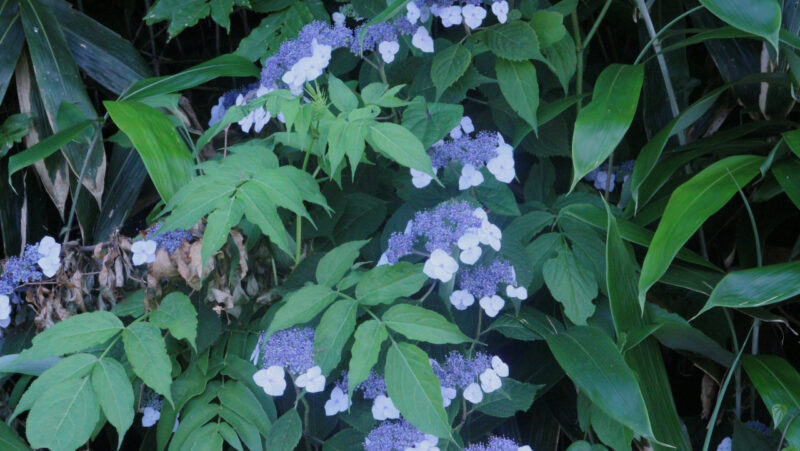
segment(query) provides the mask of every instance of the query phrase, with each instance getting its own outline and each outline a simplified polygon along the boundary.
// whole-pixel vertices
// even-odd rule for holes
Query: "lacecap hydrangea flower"
[[[364,451],[439,451],[437,437],[429,434],[424,434],[409,422],[403,419],[396,421],[383,421],[366,436],[364,443]]]
[[[132,263],[137,266],[154,262],[156,257],[157,244],[155,240],[145,240],[147,239],[134,242],[131,246],[132,256]]]
[[[508,438],[497,436],[491,436],[486,443],[479,443],[473,444],[463,449],[463,451],[533,451],[531,447],[527,445],[521,446],[512,440]]]
[[[373,371],[370,371],[368,377],[355,388],[353,392],[361,392],[364,399],[373,401],[371,410],[374,419],[381,421],[400,418],[400,413],[387,393],[385,379]],[[334,388],[332,389],[330,399],[326,402],[325,407],[326,416],[332,416],[340,412],[346,411],[352,403],[347,395],[348,391],[348,379],[345,371],[341,380],[336,382]]]
[[[61,245],[55,241],[54,237],[46,236],[37,244],[37,251],[39,258],[37,262],[46,278],[54,276],[60,267],[61,263],[60,259]]]
[[[193,238],[190,232],[185,229],[179,229],[159,234],[158,233],[161,227],[161,223],[157,223],[147,231],[145,239],[156,241],[157,249],[164,249],[171,255],[178,249],[184,240],[190,242],[191,242]]]
[[[457,281],[458,290],[454,290],[450,297],[451,304],[458,310],[464,310],[473,304],[477,298],[481,307],[488,316],[495,317],[504,306],[505,302],[499,294],[499,286],[505,285],[505,296],[525,300],[528,294],[526,287],[518,287],[513,266],[503,261],[495,260],[489,264],[467,269],[460,274]]]
[[[10,324],[11,316],[11,304],[9,296],[0,293],[0,328],[6,328]]]
[[[593,182],[595,189],[602,191],[608,186],[609,192],[613,192],[615,188],[615,183],[621,179],[622,183],[626,182],[632,172],[634,164],[634,160],[629,160],[614,168],[609,174],[607,162],[588,173],[584,178],[585,180]]]
[[[458,352],[454,351],[447,355],[443,364],[431,359],[430,362],[434,373],[440,380],[444,406],[449,406],[456,397],[460,389],[465,400],[473,404],[480,403],[483,399],[484,393],[491,393],[502,387],[502,378],[509,375],[508,365],[498,356],[491,356],[479,351],[474,357],[469,358]]]
[[[144,393],[142,401],[142,414],[141,423],[143,427],[148,428],[156,424],[160,418],[160,413],[163,406],[163,400],[156,392],[151,389],[147,388]],[[172,432],[174,433],[177,429],[179,425],[179,421],[180,413],[178,413]]]
[[[469,135],[475,130],[471,119],[465,116],[457,127],[450,132],[449,139],[442,140],[434,144],[428,151],[435,172],[452,163],[457,163],[461,165],[461,174],[459,180],[459,190],[465,190],[483,183],[484,177],[480,170],[484,166],[497,180],[509,184],[516,176],[513,155],[513,148],[505,142],[500,133],[479,132],[474,138]],[[425,188],[432,180],[432,176],[411,168],[412,184],[418,188]]]
[[[378,265],[394,264],[402,257],[412,254],[424,255],[428,257],[423,266],[423,272],[431,278],[446,283],[450,281],[459,269],[459,265],[453,255],[457,250],[459,259],[463,264],[472,265],[479,259],[482,253],[481,245],[487,245],[496,250],[500,250],[502,233],[497,226],[489,222],[486,212],[480,208],[475,208],[465,201],[445,201],[432,209],[416,213],[413,219],[408,222],[403,233],[395,233],[389,238],[387,250],[380,257]],[[428,254],[414,248],[422,246]]]
[[[322,373],[320,367],[314,364],[314,330],[310,328],[301,328],[293,327],[275,333],[267,338],[263,332],[251,357],[252,362],[257,365],[260,359],[261,367],[253,376],[254,381],[268,394],[272,396],[282,396],[287,384],[285,378],[286,370],[294,380],[295,387],[303,388],[310,393],[317,393],[324,390],[326,379]]]

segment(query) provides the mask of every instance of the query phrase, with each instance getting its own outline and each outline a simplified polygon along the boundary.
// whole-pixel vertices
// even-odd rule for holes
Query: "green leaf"
[[[789,198],[800,209],[800,161],[796,159],[788,160],[772,166],[772,173],[775,178]]]
[[[54,131],[60,131],[64,128],[58,121],[58,113],[63,102],[74,104],[83,114],[85,118],[91,121],[96,120],[97,116],[76,64],[70,53],[64,34],[53,11],[41,2],[33,0],[21,0],[19,5],[22,22],[26,38],[26,43],[47,121]],[[90,151],[88,145],[75,143],[65,145],[63,152],[74,175],[83,173],[82,183],[100,204],[104,187],[106,163],[102,137],[98,135]],[[100,133],[99,129],[94,132]]]
[[[126,354],[135,372],[142,380],[146,384],[158,393],[162,395],[172,404],[171,386],[172,382],[171,374],[172,366],[166,351],[166,345],[158,327],[146,322],[138,322],[130,325],[123,331],[122,338]]]
[[[549,47],[543,48],[544,61],[552,72],[557,76],[565,94],[568,92],[570,80],[575,73],[577,68],[577,54],[573,38],[568,33],[559,41]],[[570,100],[568,98],[562,100]]]
[[[100,417],[100,411],[95,394],[88,377],[79,379],[68,379],[49,388],[33,405],[26,422],[26,434],[28,441],[33,448],[49,448],[54,451],[73,451],[88,441]]]
[[[84,121],[71,127],[62,129],[62,130],[44,139],[23,151],[10,156],[8,162],[8,170],[9,174],[8,183],[11,184],[11,176],[18,171],[48,157],[75,139],[92,126],[92,122],[88,121]]]
[[[17,13],[17,3],[8,1],[0,5],[0,50],[0,89],[0,102],[2,102],[22,49],[25,37],[23,31],[20,19]]]
[[[485,174],[484,182],[474,188],[477,199],[489,210],[498,215],[513,216],[519,216],[520,214],[518,203],[513,192],[506,183],[502,183],[494,177],[491,177]]]
[[[208,402],[214,397],[212,392],[205,400],[201,397],[197,398],[184,409],[184,414],[180,420],[178,428],[172,436],[169,447],[169,451],[173,451],[182,450],[184,445],[188,443],[192,434],[219,413],[221,407],[217,404]],[[162,412],[162,416],[159,422],[159,427],[166,420],[166,424],[167,430],[171,431],[174,426],[174,419],[166,417]]]
[[[416,265],[406,262],[398,262],[397,264],[377,266],[366,273],[356,286],[356,297],[361,304],[368,305],[375,305],[383,303],[390,303],[400,297],[410,296],[420,290],[428,278],[422,271],[421,265]]]
[[[187,339],[192,346],[195,347],[198,323],[197,316],[197,312],[188,296],[179,292],[172,292],[163,298],[159,307],[156,311],[152,312],[149,318],[150,322],[163,329],[168,329],[173,337],[180,339]]]
[[[436,52],[432,62],[431,71],[431,79],[436,89],[436,98],[441,97],[442,93],[464,74],[471,61],[472,56],[469,50],[465,49],[461,44],[456,43],[451,45],[442,51]]]
[[[282,415],[272,426],[266,439],[266,449],[273,451],[293,451],[298,444],[302,435],[302,422],[296,409],[291,409]]]
[[[566,245],[562,244],[557,256],[545,262],[542,269],[544,280],[553,297],[564,306],[564,311],[567,317],[575,324],[586,324],[586,320],[594,314],[595,307],[592,301],[598,294],[597,282],[592,272],[579,264],[574,254]]]
[[[162,199],[166,202],[184,186],[189,183],[193,170],[193,163],[191,154],[166,115],[160,111],[144,104],[130,101],[120,102],[105,101],[104,105],[113,121],[130,139],[139,153],[151,179],[156,187]]]
[[[563,326],[558,321],[553,318],[549,317],[540,311],[528,306],[522,306],[518,315],[505,314],[494,320],[488,330],[495,330],[509,338],[522,341],[531,341],[542,340],[545,335],[563,330]]]
[[[567,31],[563,23],[565,16],[559,13],[542,9],[535,12],[531,19],[530,26],[536,33],[541,48],[543,49],[548,47],[563,39],[566,35]]]
[[[746,355],[741,359],[744,368],[767,408],[773,415],[776,429],[780,431],[786,430],[786,440],[794,446],[800,446],[800,425],[791,420],[800,412],[800,374],[785,360],[777,356],[765,355]],[[781,410],[773,408],[780,405],[785,406],[788,410],[775,418],[775,413]],[[787,427],[787,422],[791,422]]]
[[[732,272],[726,275],[713,290],[706,304],[697,316],[713,307],[748,308],[761,307],[781,302],[800,294],[800,262],[791,262],[782,264],[778,264]]]
[[[193,431],[180,448],[181,451],[219,451],[223,450],[223,437],[218,433],[219,425],[211,423],[205,425],[200,428]]]
[[[240,201],[244,213],[247,219],[258,226],[264,235],[265,235],[276,245],[290,256],[294,250],[290,248],[286,230],[277,212],[277,207],[262,190],[259,185],[246,183],[239,188],[236,192],[236,199]]]
[[[321,285],[308,285],[286,296],[283,303],[277,311],[269,327],[268,334],[288,328],[295,325],[309,321],[332,303],[337,298],[337,293],[328,287]]]
[[[572,189],[587,174],[607,159],[621,141],[630,126],[636,111],[643,82],[644,70],[643,64],[634,66],[617,64],[612,64],[604,69],[598,78],[594,88],[592,101],[581,110],[576,119],[572,145],[573,173]]]
[[[625,359],[639,379],[644,400],[656,439],[660,442],[681,449],[691,449],[690,442],[676,409],[665,367],[658,344],[651,338],[641,335],[653,333],[664,327],[664,323],[647,324],[643,319],[643,306],[639,306],[636,279],[636,261],[631,251],[622,240],[617,222],[607,207],[606,276],[609,305],[617,336],[626,336],[628,349],[625,353]],[[611,419],[604,413],[597,415],[593,411],[593,417],[599,418],[594,430],[601,430],[598,435],[607,432],[610,437],[624,437],[623,441],[629,445],[631,439],[626,436],[629,430]],[[670,449],[659,443],[653,443],[654,449],[660,451]]]
[[[516,412],[524,412],[529,409],[540,386],[524,383],[508,378],[503,378],[501,388],[485,395],[482,401],[476,405],[476,409],[482,413],[493,417],[506,418],[514,416]]]
[[[231,228],[239,224],[243,214],[242,208],[235,198],[231,198],[221,207],[212,212],[208,217],[203,237],[201,255],[201,261],[206,262],[227,242]]]
[[[21,354],[20,358],[27,360],[35,360],[53,356],[59,356],[83,350],[107,341],[123,329],[124,325],[115,315],[106,311],[98,311],[71,316],[65,320],[57,323],[34,337],[32,343],[32,347]]]
[[[537,111],[539,104],[539,90],[536,70],[532,63],[525,61],[516,62],[503,59],[497,59],[495,66],[500,89],[512,109],[536,131],[538,130]]]
[[[595,405],[591,406],[590,421],[593,429],[603,443],[615,450],[624,450],[630,447],[634,436],[633,431],[619,423],[609,416]]]
[[[19,438],[15,432],[4,422],[0,422],[0,448],[9,451],[29,451],[30,449],[23,440]]]
[[[145,19],[148,25],[162,21],[167,20],[169,21],[168,33],[170,38],[177,36],[183,29],[193,26],[201,19],[207,17],[210,13],[210,7],[206,0],[159,0],[147,13]]]
[[[55,385],[65,380],[83,377],[90,373],[98,360],[95,356],[88,354],[76,354],[63,359],[41,374],[41,376],[35,379],[22,396],[13,413],[10,418],[11,420],[26,410],[30,409],[35,402],[40,398],[42,394]]]
[[[119,100],[132,100],[185,90],[219,77],[258,77],[260,72],[251,62],[244,58],[236,55],[222,55],[185,70],[177,74],[141,80],[132,86]]]
[[[393,306],[383,314],[382,321],[389,328],[404,335],[411,340],[423,341],[434,344],[457,344],[472,340],[462,333],[456,324],[449,322],[440,314],[422,307],[406,304],[399,304]]]
[[[737,28],[762,37],[769,42],[776,51],[778,50],[778,38],[781,21],[781,7],[778,1],[774,0],[700,0],[701,4],[720,19]]]
[[[458,126],[463,115],[463,106],[443,103],[429,103],[421,96],[416,96],[403,112],[402,125],[413,133],[422,143],[426,149],[447,135],[453,129]]]
[[[444,410],[440,382],[434,374],[427,354],[412,344],[393,341],[386,358],[385,377],[388,394],[405,419],[409,421],[421,431],[442,438],[452,437],[447,415]]]
[[[134,394],[132,386],[123,366],[113,358],[103,358],[98,361],[93,370],[91,378],[92,386],[105,416],[108,420],[118,431],[118,447],[122,443],[125,433],[133,423],[134,417]]]
[[[566,373],[591,400],[595,404],[607,414],[636,433],[648,437],[654,437],[640,387],[635,375],[625,362],[616,346],[608,336],[597,328],[585,326],[575,326],[563,332],[546,336],[545,338],[554,356]]]
[[[223,406],[220,409],[220,416],[226,421],[231,424],[249,450],[256,451],[261,451],[263,450],[261,437],[257,428],[252,423],[233,411]]]
[[[536,58],[541,58],[541,54],[539,50],[539,42],[536,32],[527,23],[520,21],[514,21],[504,24],[498,25],[487,30],[487,37],[486,44],[497,57],[514,61],[521,61]]]
[[[321,451],[362,451],[364,439],[364,435],[355,429],[345,429],[340,431],[330,438],[326,440]]]
[[[716,362],[725,367],[730,367],[735,357],[732,353],[724,348],[717,342],[698,329],[690,325],[687,321],[677,314],[670,313],[652,303],[647,303],[647,316],[655,323],[662,326],[652,334],[665,346],[672,349],[690,352],[707,358]]]
[[[370,319],[359,325],[354,335],[354,342],[351,349],[351,358],[349,362],[348,378],[349,396],[351,399],[355,387],[357,386],[367,378],[372,367],[377,363],[381,348],[382,343],[389,337],[385,325],[378,321]]]
[[[361,241],[354,241],[343,244],[326,253],[322,258],[316,268],[316,277],[318,284],[331,287],[338,283],[351,268],[355,262],[359,255],[360,249],[367,243],[366,239]]]
[[[358,108],[359,101],[357,97],[342,81],[331,74],[328,75],[328,84],[330,100],[337,109],[342,112],[349,112]]]
[[[403,166],[415,169],[430,175],[434,176],[433,170],[430,159],[420,141],[409,130],[402,126],[391,122],[371,122],[365,138],[375,150]]]
[[[314,338],[314,348],[315,362],[322,370],[323,375],[328,375],[338,364],[342,356],[343,348],[355,329],[358,309],[358,303],[350,298],[335,303],[324,313],[316,330]]]
[[[678,251],[707,219],[726,204],[739,189],[747,184],[758,172],[764,157],[749,155],[740,155],[726,158],[711,165],[677,188],[671,195],[644,260],[638,287],[641,306],[647,292],[666,271]]]
[[[242,383],[233,381],[229,381],[219,390],[218,397],[223,406],[228,408],[242,417],[257,427],[261,434],[266,437],[271,427],[271,423],[267,415],[255,395]]]
[[[669,138],[689,127],[712,107],[723,92],[728,89],[728,85],[713,91],[699,100],[683,111],[656,134],[642,149],[636,159],[630,183],[632,196],[637,205],[640,200],[644,203],[647,199],[639,199],[639,193],[640,187],[655,167]]]

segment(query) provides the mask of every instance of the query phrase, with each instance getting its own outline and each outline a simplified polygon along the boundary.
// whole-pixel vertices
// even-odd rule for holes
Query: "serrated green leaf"
[[[450,438],[452,434],[448,418],[443,406],[440,381],[434,374],[427,354],[412,344],[393,341],[386,358],[385,377],[388,395],[406,420],[410,422],[422,432],[432,434],[442,438]]]
[[[487,38],[486,43],[493,53],[500,58],[515,61],[521,61],[536,58],[541,58],[539,42],[537,35],[533,28],[526,23],[521,21],[514,21],[504,24],[498,25],[487,30]]]
[[[198,325],[197,312],[188,296],[179,292],[173,292],[163,298],[159,307],[156,311],[152,312],[149,318],[150,322],[163,329],[168,329],[173,337],[180,339],[187,339],[194,348]]]
[[[100,417],[100,410],[95,394],[88,377],[70,379],[62,381],[46,390],[33,405],[27,419],[26,426],[26,437],[33,448],[49,448],[54,451],[73,451],[88,441]]]
[[[114,315],[106,311],[97,311],[72,316],[65,320],[57,323],[34,337],[32,343],[32,347],[21,354],[20,358],[26,360],[36,360],[52,356],[58,356],[83,350],[95,345],[105,342],[121,331],[125,325]]]
[[[315,363],[321,367],[323,375],[328,375],[338,364],[342,356],[343,348],[355,329],[358,307],[358,303],[350,298],[336,302],[324,313],[316,330],[314,338],[314,347]]]
[[[11,420],[21,413],[30,408],[41,395],[51,387],[65,380],[83,377],[91,372],[98,360],[95,356],[88,354],[76,354],[61,360],[34,380],[22,396],[13,413],[10,418]]]
[[[298,414],[296,409],[291,409],[282,415],[272,426],[266,439],[266,449],[278,451],[293,451],[299,442],[302,435],[302,422]]]
[[[430,175],[434,175],[430,159],[420,141],[411,132],[401,125],[389,122],[371,122],[369,126],[366,139],[373,148],[387,157],[405,167],[412,168]]]
[[[356,286],[356,297],[361,304],[368,305],[375,305],[383,303],[389,303],[400,297],[409,296],[420,290],[428,278],[422,271],[421,265],[416,265],[406,262],[400,262],[394,265],[383,265],[375,267],[366,273]]]
[[[544,280],[553,297],[563,305],[566,316],[575,324],[586,324],[586,320],[594,314],[595,307],[592,301],[598,294],[598,287],[594,274],[578,263],[574,253],[563,244],[556,257],[545,262],[542,269]]]
[[[231,228],[239,224],[243,214],[242,208],[235,198],[231,198],[225,203],[223,207],[215,210],[208,217],[205,230],[203,236],[201,255],[201,259],[204,263],[222,247],[227,242]]]
[[[98,361],[93,370],[91,378],[92,386],[105,416],[108,420],[118,431],[118,448],[122,442],[126,432],[134,422],[134,391],[123,366],[115,360],[110,358],[103,358]]]
[[[316,274],[317,283],[331,287],[340,281],[353,265],[358,257],[361,249],[367,242],[366,240],[349,242],[338,246],[325,254],[317,265]]]
[[[506,418],[514,416],[517,411],[527,411],[530,407],[538,390],[541,386],[524,383],[508,378],[502,378],[502,387],[490,393],[485,394],[482,401],[475,406],[477,410],[487,415],[495,417]]]
[[[282,306],[277,311],[269,327],[268,334],[299,324],[309,321],[332,303],[336,298],[338,294],[328,287],[320,285],[307,285],[287,295]]]
[[[464,74],[470,63],[472,55],[469,51],[460,44],[456,43],[436,53],[433,59],[431,69],[431,78],[433,83],[436,88],[436,95],[437,99],[441,97],[442,93]]]
[[[142,380],[146,384],[158,393],[162,395],[172,404],[171,386],[172,382],[171,374],[172,366],[166,351],[166,345],[158,327],[146,322],[138,322],[130,325],[123,331],[122,338],[126,354],[135,372]]]
[[[449,322],[440,314],[422,307],[406,304],[399,304],[393,306],[382,315],[382,322],[391,329],[402,334],[411,340],[425,341],[434,344],[458,344],[472,340],[461,332],[456,324]]]
[[[218,396],[222,406],[226,407],[244,418],[249,422],[255,425],[262,435],[266,437],[271,427],[271,422],[253,393],[243,383],[231,381],[226,383],[219,391]]]
[[[359,325],[354,335],[355,339],[351,351],[351,358],[349,362],[348,380],[352,382],[348,382],[349,397],[352,398],[355,387],[367,378],[372,367],[377,363],[381,348],[383,342],[388,338],[388,334],[384,325],[376,320],[368,320]]]
[[[444,137],[458,125],[463,115],[463,106],[443,103],[429,103],[421,96],[416,96],[403,112],[402,125],[413,133],[423,144],[426,149]]]

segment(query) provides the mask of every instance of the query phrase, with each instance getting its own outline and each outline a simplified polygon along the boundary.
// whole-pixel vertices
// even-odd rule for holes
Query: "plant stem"
[[[295,235],[296,242],[295,265],[299,264],[301,258],[302,244],[302,217],[299,213],[296,216],[296,237]],[[302,165],[302,169],[305,173],[309,161],[312,149],[316,139],[316,136],[312,136],[311,141],[305,153],[304,161]]]
[[[735,371],[735,416],[738,420],[741,416],[741,394],[742,390],[741,383],[741,374],[740,367],[736,366]],[[723,309],[724,313],[731,332],[733,348],[735,353],[739,354],[740,348],[732,317],[729,310]],[[723,396],[721,392],[719,396]]]
[[[660,41],[657,37],[650,15],[644,0],[636,0],[637,7],[639,8],[641,16],[645,22],[646,28],[651,39],[654,50],[657,55],[657,59],[665,85],[669,103],[674,118],[680,114],[675,93],[673,88],[666,61],[661,51],[661,45]],[[686,138],[684,132],[680,130],[678,137],[680,145],[686,144]]]

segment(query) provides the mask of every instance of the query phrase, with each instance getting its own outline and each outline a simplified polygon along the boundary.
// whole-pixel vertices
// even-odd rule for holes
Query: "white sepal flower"
[[[484,177],[480,170],[476,169],[473,165],[467,164],[462,168],[461,174],[459,178],[459,190],[465,190],[471,187],[480,185],[484,181]]]
[[[513,147],[506,143],[501,133],[497,132],[498,142],[498,147],[494,150],[497,152],[497,156],[507,158],[513,159]]]
[[[491,8],[493,13],[497,18],[500,23],[504,23],[507,21],[507,17],[509,10],[509,5],[506,0],[497,1],[493,2]]]
[[[497,295],[491,296],[486,296],[480,299],[479,304],[486,314],[490,317],[495,317],[505,305],[505,301],[501,297]]]
[[[335,386],[331,392],[331,396],[324,406],[326,416],[332,416],[340,412],[346,411],[352,403],[342,389]]]
[[[453,387],[442,387],[441,392],[443,399],[443,406],[448,407],[457,396],[457,390]]]
[[[390,63],[394,61],[395,57],[399,50],[399,41],[381,41],[378,46],[378,50],[382,58],[385,63]]]
[[[423,272],[431,278],[439,280],[446,283],[450,281],[458,269],[458,263],[447,253],[441,249],[437,249],[432,252],[430,257],[425,263],[423,267]]]
[[[474,209],[472,215],[482,220],[482,222],[488,221],[488,217],[487,213],[481,208],[479,207],[475,209]]]
[[[412,37],[412,45],[413,45],[420,50],[425,53],[432,53],[434,50],[434,43],[426,28],[419,26],[415,32]]]
[[[421,9],[417,6],[415,2],[412,1],[406,4],[407,11],[406,16],[407,20],[414,25],[421,16]]]
[[[497,375],[501,377],[508,377],[509,373],[509,369],[507,364],[498,356],[492,356],[491,362],[492,368]]]
[[[376,266],[380,266],[389,264],[388,258],[386,254],[386,252],[385,252],[383,253],[382,253],[376,265]]]
[[[11,309],[10,298],[6,295],[0,295],[0,321],[10,319]]]
[[[464,133],[469,134],[475,131],[474,125],[470,117],[468,116],[463,116],[461,120],[460,121],[460,126]]]
[[[502,231],[495,225],[487,221],[483,221],[480,234],[481,243],[492,247],[495,251],[499,251],[501,247]]]
[[[132,260],[133,264],[137,266],[148,263],[151,263],[155,261],[155,256],[157,244],[154,240],[143,240],[132,243],[131,250],[133,253]]]
[[[439,16],[442,22],[442,25],[446,28],[456,25],[460,25],[462,21],[461,7],[454,5],[447,7],[441,8],[439,11]]]
[[[346,19],[345,15],[340,12],[334,12],[332,15],[333,22],[336,27],[343,26],[345,25],[345,21]]]
[[[302,388],[305,388],[308,393],[317,393],[324,390],[326,379],[321,373],[321,368],[318,366],[313,366],[296,378],[295,385]]]
[[[528,295],[526,287],[513,287],[509,284],[506,288],[506,295],[509,297],[514,297],[518,299],[523,300],[527,299]]]
[[[410,171],[412,178],[412,184],[417,188],[423,188],[429,185],[433,179],[433,177],[423,172],[416,170],[412,168]]]
[[[60,244],[56,242],[54,238],[50,236],[46,236],[38,243],[37,251],[40,257],[52,257],[57,258],[60,256],[61,248]]]
[[[463,394],[464,398],[471,403],[474,404],[480,403],[483,399],[483,392],[479,384],[473,382],[464,389]]]
[[[43,257],[39,259],[38,258],[37,263],[41,268],[44,275],[49,278],[55,275],[60,267],[60,261],[57,256],[56,258],[50,257]]]
[[[486,165],[487,169],[495,176],[497,180],[505,183],[509,183],[514,179],[515,175],[514,162],[513,157],[509,157],[508,155],[500,155],[488,161]]]
[[[387,419],[396,419],[400,417],[400,412],[395,406],[390,398],[384,395],[379,395],[373,400],[372,412],[373,418],[379,421],[383,421]]]
[[[482,249],[478,246],[470,248],[461,251],[459,257],[460,261],[465,264],[470,265],[474,264],[479,259],[482,254]]]
[[[143,411],[143,415],[141,421],[143,427],[150,427],[157,423],[160,418],[160,411],[151,407],[145,407]]]
[[[455,290],[450,296],[450,301],[453,306],[458,310],[465,310],[470,306],[474,304],[475,300],[472,294],[465,290]]]
[[[285,378],[285,372],[283,368],[279,366],[274,365],[258,371],[253,376],[254,382],[264,390],[269,396],[281,396],[284,392],[287,384]]]
[[[490,393],[498,389],[502,386],[502,382],[500,378],[496,372],[492,369],[487,369],[478,376],[481,382],[481,386],[482,390],[486,393]]]
[[[449,132],[449,136],[453,139],[455,140],[460,138],[463,136],[463,132],[461,127],[462,126],[458,125]]]
[[[533,451],[531,447],[528,445],[523,446],[519,447],[517,451]]]
[[[483,7],[475,5],[467,4],[462,9],[462,13],[464,22],[470,29],[474,29],[479,28],[487,14],[485,9]]]

